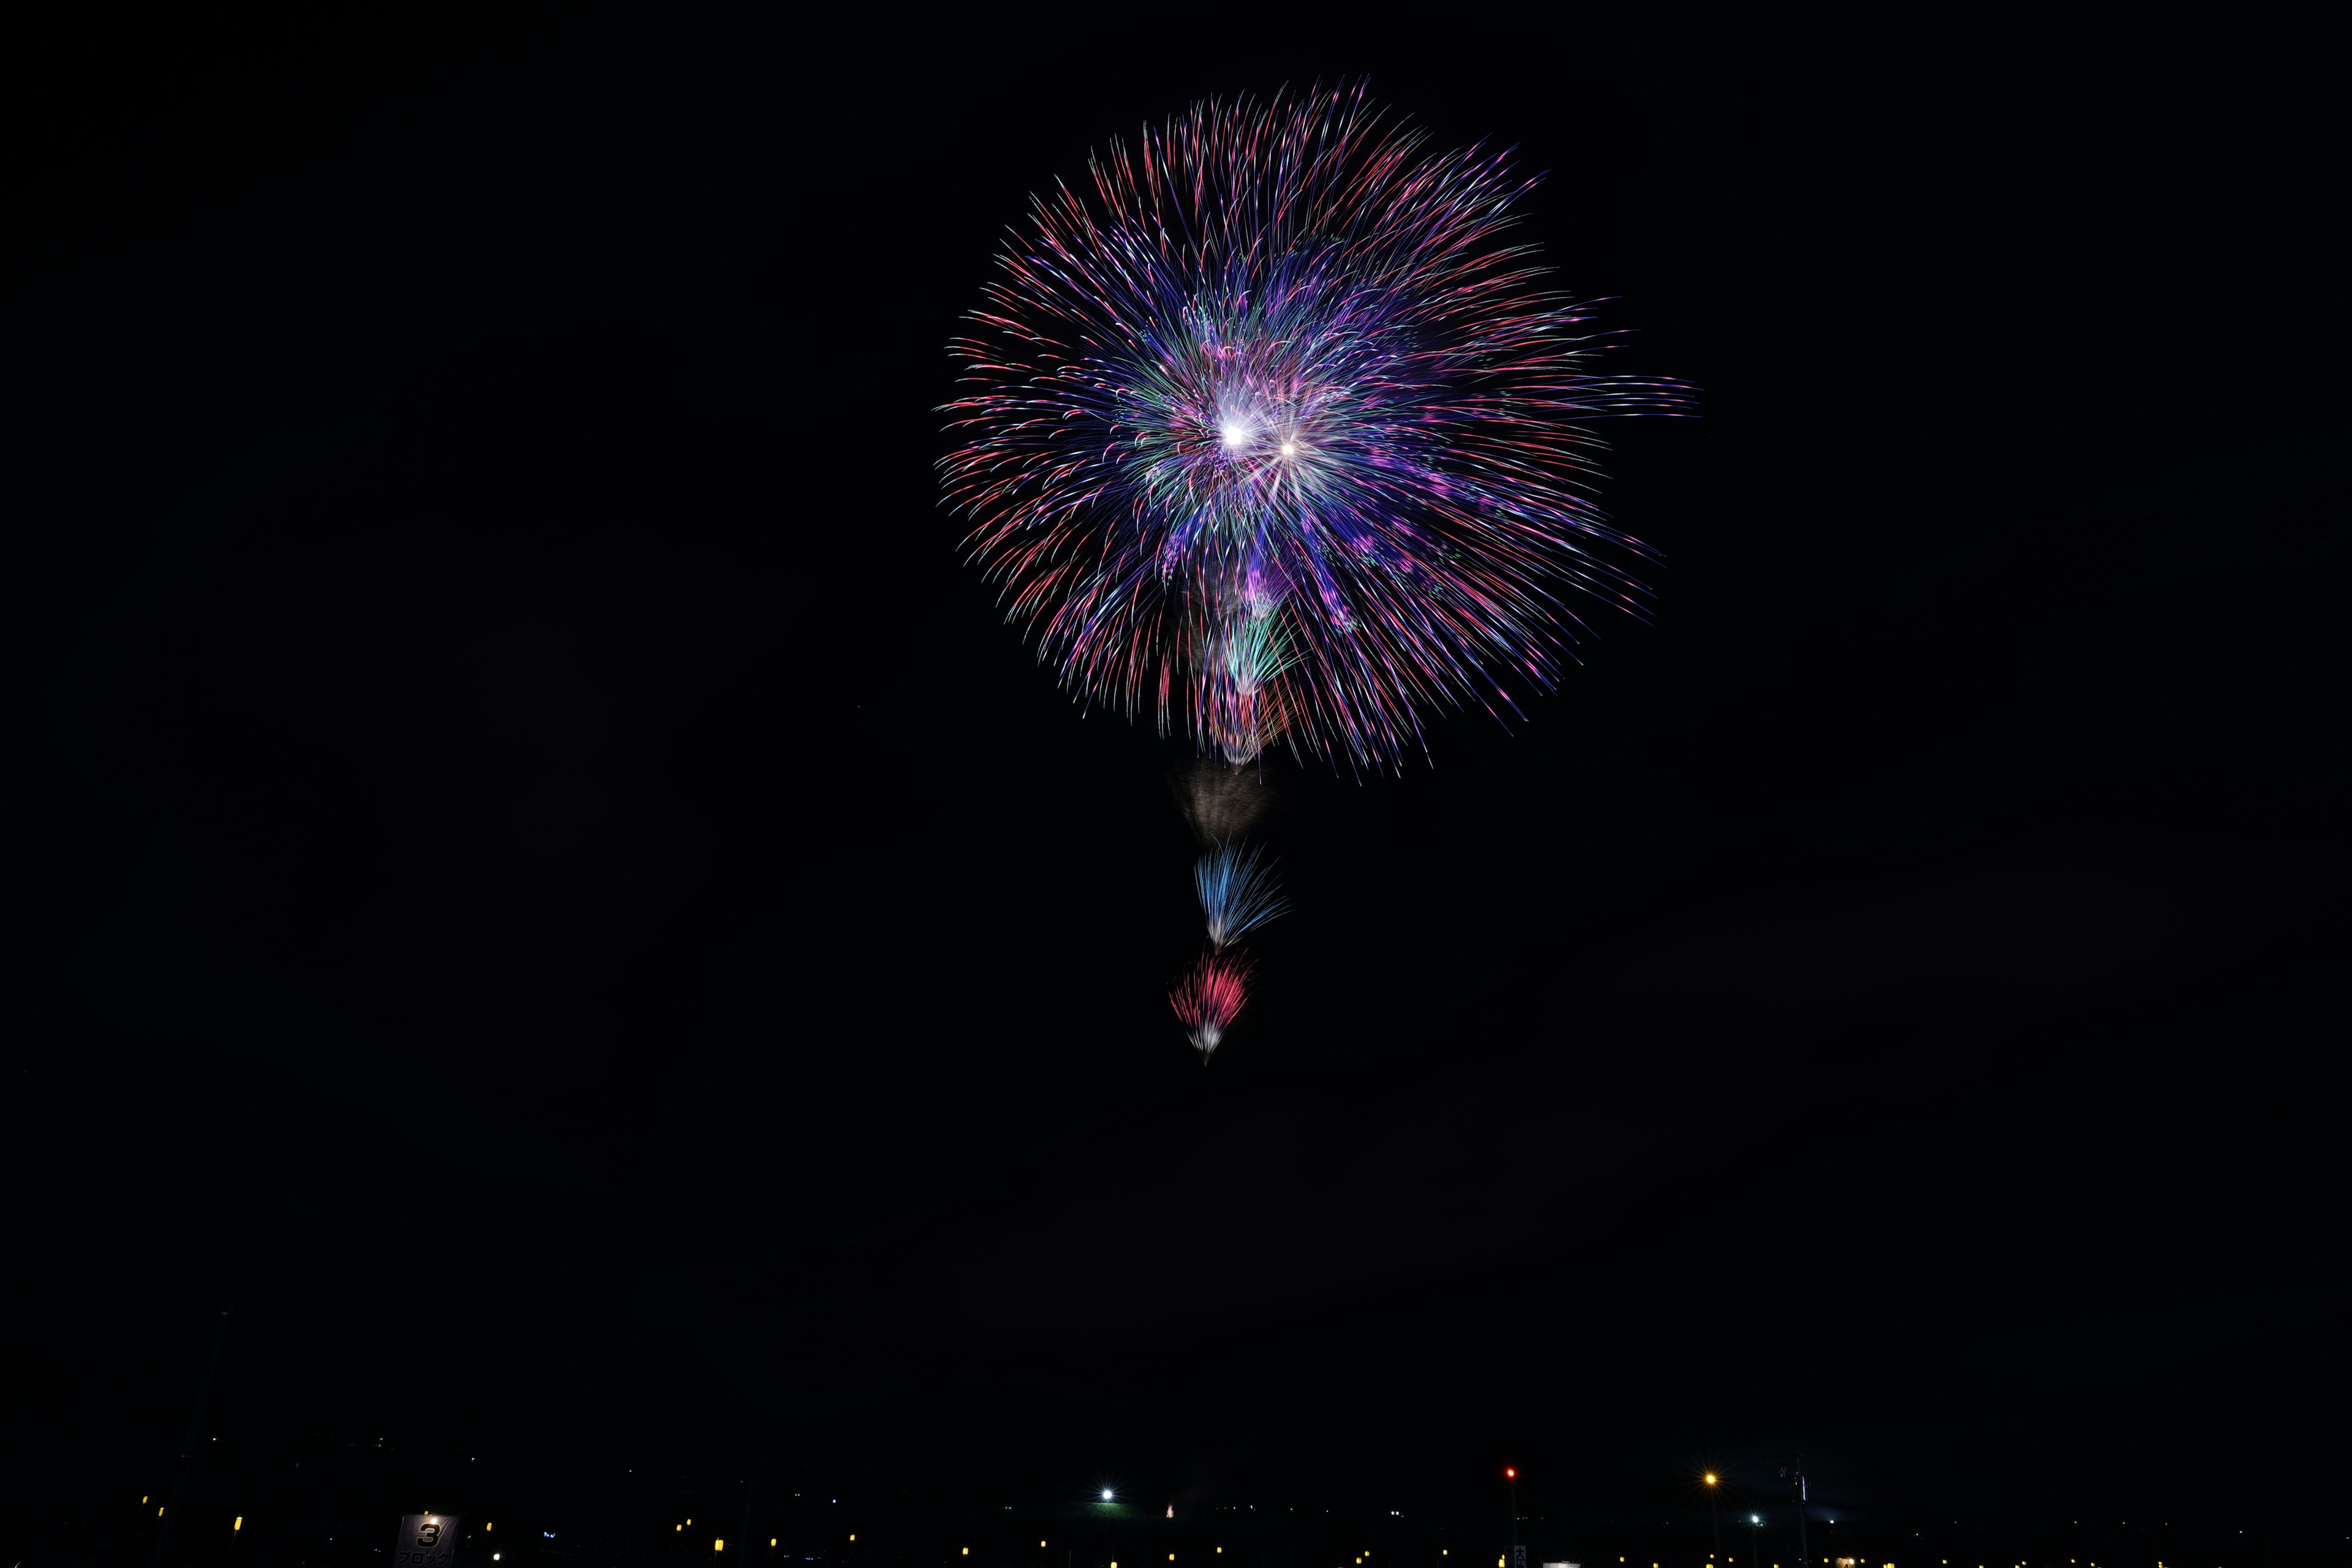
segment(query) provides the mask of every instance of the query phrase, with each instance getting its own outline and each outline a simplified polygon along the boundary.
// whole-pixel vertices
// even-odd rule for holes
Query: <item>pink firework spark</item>
[[[1244,1003],[1250,967],[1245,962],[1228,954],[1213,953],[1203,955],[1170,993],[1171,1006],[1187,1029],[1190,1039],[1206,1065]]]

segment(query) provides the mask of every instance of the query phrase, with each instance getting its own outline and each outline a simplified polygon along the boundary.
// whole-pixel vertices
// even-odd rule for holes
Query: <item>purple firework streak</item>
[[[1685,411],[1689,389],[1678,381],[1589,374],[1591,305],[1545,288],[1530,245],[1506,243],[1515,203],[1535,182],[1485,148],[1431,153],[1423,133],[1391,122],[1354,87],[1267,101],[1205,102],[1090,159],[1088,181],[1038,199],[955,353],[967,391],[946,407],[961,446],[941,464],[948,500],[972,525],[966,544],[1068,686],[1087,700],[1156,718],[1237,764],[1278,738],[1295,752],[1388,769],[1425,746],[1424,714],[1465,700],[1501,715],[1517,680],[1550,688],[1581,625],[1563,596],[1571,588],[1639,613],[1643,591],[1620,563],[1649,553],[1585,499],[1597,439],[1577,423],[1595,416]]]

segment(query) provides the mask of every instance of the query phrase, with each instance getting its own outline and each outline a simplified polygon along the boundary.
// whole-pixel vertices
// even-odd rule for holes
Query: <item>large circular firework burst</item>
[[[1513,205],[1535,183],[1483,147],[1437,153],[1350,88],[1201,105],[1089,160],[1089,180],[1038,199],[954,353],[967,364],[966,393],[947,406],[961,445],[941,465],[948,499],[972,524],[967,543],[1068,684],[1090,700],[1156,717],[1237,763],[1278,739],[1297,752],[1385,768],[1422,751],[1426,713],[1465,700],[1501,713],[1517,685],[1551,686],[1579,625],[1565,589],[1638,610],[1641,590],[1624,565],[1646,552],[1585,499],[1595,440],[1578,422],[1601,415],[1680,412],[1687,392],[1677,381],[1592,375],[1589,306],[1545,287],[1530,245],[1507,243]]]

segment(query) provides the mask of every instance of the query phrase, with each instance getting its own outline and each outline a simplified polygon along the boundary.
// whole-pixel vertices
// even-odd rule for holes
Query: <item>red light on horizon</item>
[[[1507,1466],[1505,1470],[1506,1479],[1516,1479],[1516,1468]]]

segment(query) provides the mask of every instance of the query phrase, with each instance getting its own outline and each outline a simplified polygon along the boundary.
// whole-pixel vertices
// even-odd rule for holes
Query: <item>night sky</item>
[[[842,1491],[883,1527],[979,1496],[1050,1511],[1109,1486],[1189,1521],[1251,1504],[1488,1520],[1495,1549],[1511,1461],[1542,1552],[1705,1552],[1699,1470],[1762,1509],[1801,1453],[1822,1510],[1894,1539],[1946,1519],[2019,1562],[2077,1520],[2182,1521],[2211,1561],[2318,1561],[2347,1535],[2343,886],[2341,270],[2315,41],[2256,28],[2160,41],[1949,15],[1901,27],[1548,21],[1445,7],[1202,18],[1127,12],[947,23],[857,9],[805,30],[652,31],[523,11],[431,23],[380,7],[295,33],[210,19],[141,35],[123,18],[26,50],[12,259],[12,902],[0,1552],[12,1563],[142,1562],[221,1308],[232,1313],[190,1488],[194,1562],[233,1511],[281,1531],[247,1562],[378,1562],[402,1511],[664,1518],[675,1500]],[[1625,337],[1603,368],[1696,382],[1700,419],[1611,422],[1602,505],[1663,554],[1653,622],[1601,615],[1582,666],[1513,727],[1454,714],[1401,777],[1270,761],[1269,842],[1296,909],[1258,943],[1263,986],[1205,1071],[1163,1000],[1197,945],[1175,741],[1071,702],[965,566],[936,488],[951,335],[1026,200],[1111,137],[1203,98],[1359,75],[1448,147],[1488,137],[1545,171],[1524,232]]]

